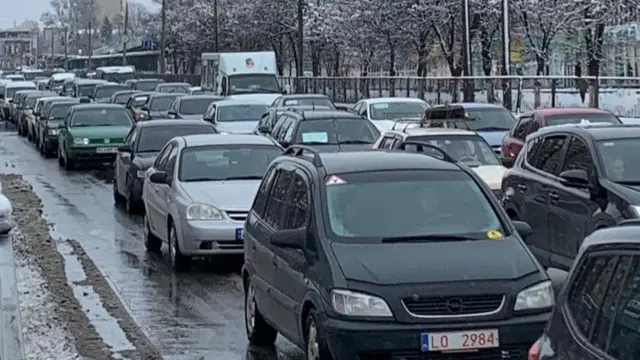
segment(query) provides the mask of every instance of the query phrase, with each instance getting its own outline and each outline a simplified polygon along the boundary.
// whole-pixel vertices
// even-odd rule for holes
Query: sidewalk
[[[24,356],[20,313],[17,290],[17,285],[13,247],[13,234],[7,235],[0,235],[0,347],[0,360],[23,360]]]

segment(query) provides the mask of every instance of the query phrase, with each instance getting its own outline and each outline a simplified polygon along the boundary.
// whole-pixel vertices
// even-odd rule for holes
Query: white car
[[[15,225],[11,217],[13,209],[12,210],[12,205],[9,199],[5,195],[0,194],[0,235],[6,234],[13,229],[14,225]],[[1,185],[0,190],[1,192]]]
[[[425,101],[417,98],[397,97],[390,97],[386,98],[376,98],[364,99],[354,104],[353,109],[361,115],[373,122],[376,127],[382,132],[389,131],[394,124],[396,119],[405,118],[422,117],[429,106]]]
[[[449,128],[407,126],[403,124],[397,129],[393,126],[391,131],[384,132],[372,147],[376,149],[392,149],[397,148],[403,143],[409,140],[427,143],[441,148],[456,160],[472,168],[481,179],[486,182],[497,197],[501,197],[501,183],[504,174],[507,170],[485,139],[475,132],[463,129]],[[429,152],[425,149],[421,149],[415,145],[404,145],[408,149],[416,149],[413,151]]]

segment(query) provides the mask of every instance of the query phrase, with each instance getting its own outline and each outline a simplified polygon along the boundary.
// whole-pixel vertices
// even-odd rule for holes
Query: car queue
[[[638,352],[634,305],[640,297],[640,263],[632,232],[639,230],[638,167],[634,164],[640,128],[605,120],[603,124],[574,109],[564,122],[531,128],[537,114],[516,118],[504,108],[485,104],[428,105],[414,100],[368,99],[346,110],[322,95],[283,95],[269,105],[250,99],[229,100],[209,94],[191,95],[179,84],[162,84],[162,91],[143,92],[115,87],[108,103],[81,99],[86,80],[74,79],[71,96],[57,96],[30,88],[8,93],[5,84],[6,117],[46,155],[56,156],[61,167],[70,171],[85,162],[114,163],[114,201],[133,213],[144,213],[144,243],[149,252],[159,252],[165,244],[174,271],[186,271],[194,258],[244,255],[243,279],[246,332],[251,344],[270,346],[280,334],[303,349],[307,359],[545,359],[566,358],[597,359],[634,359]],[[519,125],[529,120],[518,153],[500,152],[500,145],[521,137]],[[117,95],[129,91],[127,101]]]

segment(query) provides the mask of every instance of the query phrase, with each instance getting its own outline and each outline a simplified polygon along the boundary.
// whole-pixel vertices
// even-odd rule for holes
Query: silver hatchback
[[[163,242],[167,242],[172,266],[176,271],[188,269],[192,257],[243,254],[243,229],[245,220],[266,170],[271,161],[282,153],[282,148],[271,139],[256,135],[192,135],[174,138],[168,142],[158,156],[153,166],[146,171],[143,188],[145,246],[150,251],[160,251]]]

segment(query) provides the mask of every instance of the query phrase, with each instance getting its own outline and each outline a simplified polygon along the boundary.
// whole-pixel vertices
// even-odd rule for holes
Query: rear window
[[[335,109],[334,104],[327,98],[317,97],[319,98],[304,97],[306,98],[288,98],[284,100],[284,106],[320,106],[325,107],[331,109]]]
[[[183,99],[180,103],[180,107],[178,113],[186,115],[193,115],[204,114],[208,107],[215,99],[207,98],[200,98],[198,99]]]
[[[313,145],[332,144],[365,143],[374,143],[380,135],[379,131],[367,120],[354,118],[352,119],[340,119],[310,120],[302,121],[298,128],[298,133],[296,137],[296,143]]]
[[[178,96],[159,96],[161,97],[156,97],[151,100],[150,106],[150,110],[153,111],[168,111],[172,104]]]
[[[117,107],[119,108],[106,108],[84,109],[75,111],[71,122],[71,127],[98,126],[129,126],[133,123],[128,112],[123,108]]]
[[[390,120],[409,117],[422,117],[428,107],[426,103],[411,101],[396,101],[392,102],[381,102],[370,105],[369,110],[369,115],[372,120]]]
[[[127,93],[123,94],[120,94],[115,96],[114,102],[118,104],[126,104],[131,95],[131,93]]]
[[[622,123],[617,117],[612,114],[572,114],[570,115],[563,115],[545,116],[545,120],[546,126],[553,126],[569,124],[578,124],[586,122],[595,123],[605,123],[618,124]]]
[[[158,84],[163,83],[159,81],[141,81],[137,83],[136,88],[137,90],[144,91],[154,91]]]
[[[378,242],[385,238],[437,235],[452,236],[462,236],[480,240],[487,239],[496,232],[504,234],[503,226],[493,207],[481,189],[468,174],[458,171],[412,170],[399,171],[395,170],[331,175],[326,180],[326,204],[328,216],[326,226],[335,237],[347,239],[351,238]]]
[[[465,109],[468,116],[474,119],[471,121],[465,122],[471,131],[508,131],[515,124],[516,119],[512,113],[505,108],[497,107],[493,107],[489,108],[469,108]]]
[[[216,121],[222,122],[235,121],[259,121],[261,117],[267,109],[267,105],[234,105],[230,106],[223,106],[218,109],[218,113],[216,117]]]
[[[83,97],[85,97],[92,96],[95,88],[96,88],[97,84],[92,84],[94,85],[78,85],[78,96]]]
[[[29,90],[35,90],[35,86],[33,87],[27,87],[11,88],[7,88],[6,91],[6,97],[10,99],[13,98],[18,91]]]
[[[261,180],[269,164],[283,152],[278,146],[242,144],[244,145],[221,145],[190,147],[182,150],[179,173],[179,180],[185,182],[212,181],[237,180]]]
[[[185,94],[188,93],[189,87],[190,86],[184,86],[168,85],[164,86],[164,85],[160,87],[159,86],[158,91],[162,93],[181,93]]]
[[[100,87],[96,89],[94,96],[97,98],[108,98],[110,97],[118,91],[125,90],[126,90],[126,86],[109,86],[107,87]]]
[[[210,134],[215,133],[215,129],[210,125],[201,125],[160,126],[146,127],[141,131],[137,149],[138,152],[159,152],[169,140],[175,137],[197,134]]]

